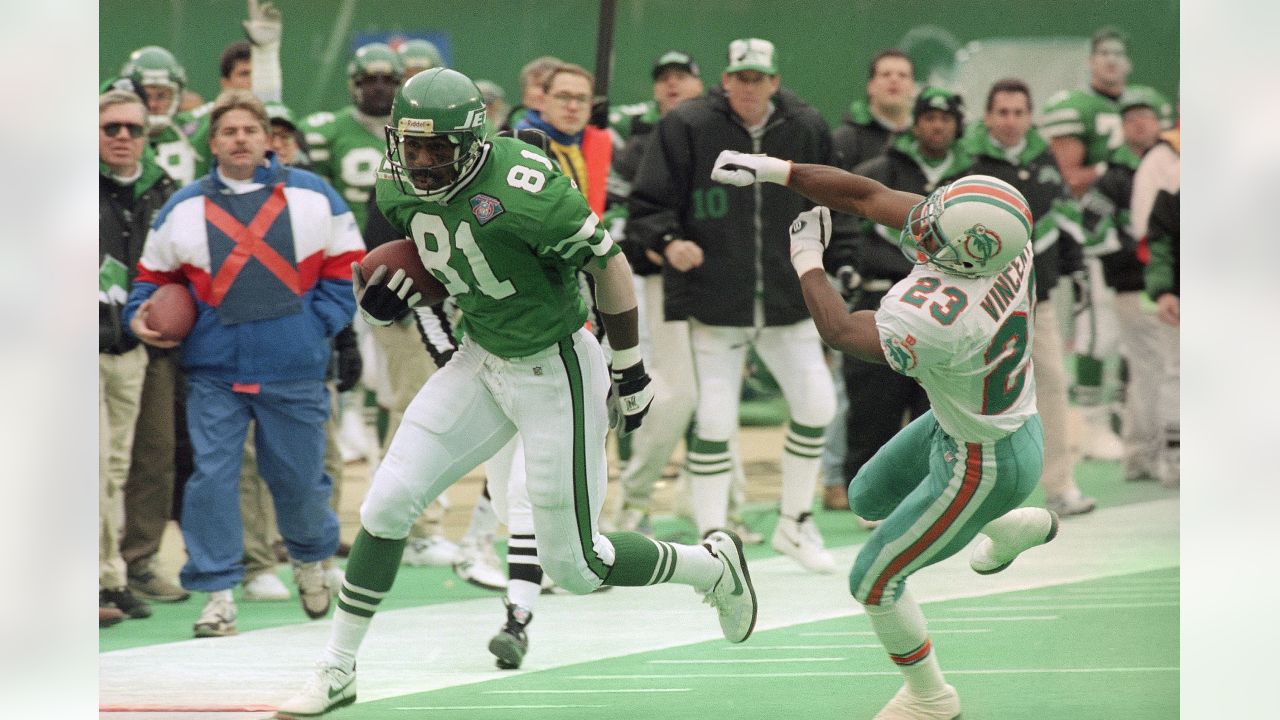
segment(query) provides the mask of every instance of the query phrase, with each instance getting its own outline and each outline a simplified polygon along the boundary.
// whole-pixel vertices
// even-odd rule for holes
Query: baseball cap
[[[747,70],[753,70],[761,72],[767,75],[777,75],[776,57],[775,46],[769,41],[757,38],[747,38],[732,41],[729,46],[728,57],[729,64],[723,72],[732,73]]]
[[[921,115],[930,110],[940,110],[954,115],[958,126],[963,126],[964,118],[964,107],[963,100],[960,95],[940,87],[925,87],[916,98],[912,110],[912,119],[913,123],[918,120]]]
[[[273,101],[263,103],[270,123],[280,122],[295,130],[297,129],[297,124],[291,111],[288,107],[281,103]]]
[[[678,50],[668,50],[655,60],[652,71],[652,77],[656,81],[666,68],[673,67],[681,69],[696,77],[700,77],[700,70],[697,64],[689,54]]]

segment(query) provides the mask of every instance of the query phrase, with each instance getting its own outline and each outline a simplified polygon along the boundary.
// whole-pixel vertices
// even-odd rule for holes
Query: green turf
[[[189,639],[204,601],[203,593],[195,593],[188,601],[176,604],[153,603],[154,616],[148,619],[132,620],[99,631],[99,648],[101,652]],[[498,594],[474,587],[458,580],[449,568],[401,568],[393,590],[380,607],[385,610],[486,597],[499,598]],[[1097,497],[1100,507],[1112,507],[1124,504],[1176,497],[1177,493],[1152,482],[1125,483],[1118,463],[1087,462],[1077,464],[1077,479],[1085,493]],[[306,622],[296,597],[287,602],[257,603],[239,603],[238,627],[241,632]],[[852,513],[816,510],[814,517],[828,545],[836,547],[863,543],[870,532],[857,526]],[[764,544],[747,547],[750,560],[777,555],[769,546],[768,539],[777,518],[775,506],[764,505],[747,509],[744,514],[748,524],[766,537]],[[658,517],[653,524],[659,538],[681,542],[695,542],[698,536],[691,522],[676,517]],[[1026,503],[1043,504],[1043,493],[1038,488]],[[293,587],[287,566],[279,572],[287,587]],[[506,552],[500,543],[497,554],[502,558]]]
[[[509,678],[360,704],[334,714],[335,720],[370,720],[374,718],[460,717],[477,720],[518,717],[566,720],[608,718],[663,718],[667,720],[704,720],[708,718],[800,718],[818,720],[871,717],[902,683],[899,676],[880,648],[768,649],[775,645],[833,645],[876,644],[872,634],[844,637],[809,635],[816,632],[870,632],[865,616],[858,615],[759,632],[741,647],[715,641],[608,659],[537,672],[516,673]],[[932,638],[948,679],[961,693],[965,718],[1166,720],[1179,716],[1177,568],[984,597],[924,604],[932,632],[950,628],[990,628],[990,632],[967,634],[934,633]],[[949,623],[946,619],[1015,615],[1058,616],[1052,621]],[[682,664],[677,661],[732,660],[767,660],[751,664]],[[1128,595],[1130,602],[1091,598],[1087,591]],[[537,634],[532,637],[531,658],[536,658]],[[1028,606],[1052,608],[1032,611],[1011,609]],[[546,707],[587,704],[599,707]],[[669,692],[622,692],[648,689]]]

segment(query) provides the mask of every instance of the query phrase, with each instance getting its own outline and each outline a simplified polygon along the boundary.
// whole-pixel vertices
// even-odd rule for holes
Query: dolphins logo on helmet
[[[944,272],[965,277],[984,277],[997,274],[1022,253],[1030,240],[1033,222],[1026,200],[1016,188],[995,177],[976,175],[960,179],[936,190],[910,210],[899,239],[899,248],[913,264],[927,263]]]

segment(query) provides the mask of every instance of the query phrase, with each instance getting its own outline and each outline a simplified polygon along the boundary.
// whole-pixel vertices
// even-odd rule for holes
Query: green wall
[[[844,1],[816,0],[701,2],[695,0],[618,0],[612,101],[631,102],[650,97],[649,69],[653,58],[669,47],[687,49],[701,62],[704,77],[713,83],[723,67],[728,42],[736,37],[761,36],[777,44],[784,84],[801,94],[834,122],[851,97],[863,91],[866,64],[878,48],[899,44],[909,31],[927,26],[943,28],[960,44],[991,37],[1086,37],[1100,25],[1113,24],[1131,35],[1132,81],[1153,86],[1176,99],[1179,77],[1179,24],[1177,0],[1076,0],[1067,4],[1050,0],[990,0],[984,3],[955,0]],[[286,103],[301,113],[336,108],[349,103],[344,74],[354,35],[363,32],[446,33],[451,47],[452,66],[477,78],[488,78],[505,87],[510,102],[518,101],[518,72],[524,61],[548,53],[591,68],[594,62],[597,3],[593,0],[470,0],[466,1],[352,0],[275,0],[286,21],[282,55]],[[217,93],[217,59],[224,45],[242,37],[240,27],[247,5],[241,0],[100,0],[100,76],[114,75],[130,50],[149,43],[170,47],[186,67],[192,88],[210,100]],[[917,66],[946,54],[936,42],[917,46]]]

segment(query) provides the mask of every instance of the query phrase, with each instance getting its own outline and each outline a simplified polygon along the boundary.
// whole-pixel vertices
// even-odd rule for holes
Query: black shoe
[[[128,588],[114,590],[100,589],[100,607],[113,607],[119,610],[129,617],[136,619],[149,618],[152,614],[152,609],[148,604],[136,598]]]
[[[532,614],[529,609],[513,604],[504,597],[507,613],[507,621],[497,634],[490,641],[489,650],[496,658],[496,664],[499,669],[518,669],[528,648],[528,641],[525,629],[532,619]]]
[[[190,592],[159,576],[151,568],[150,562],[139,566],[136,570],[132,568],[128,576],[128,587],[134,596],[140,599],[168,603],[182,602],[190,598]]]

